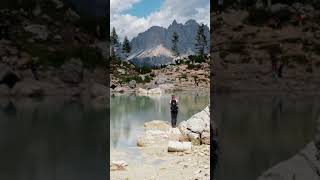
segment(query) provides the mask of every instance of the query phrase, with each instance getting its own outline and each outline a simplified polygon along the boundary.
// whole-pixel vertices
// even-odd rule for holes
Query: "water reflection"
[[[85,180],[90,179],[106,179],[107,175],[106,166],[107,152],[107,120],[109,116],[106,109],[97,109],[89,104],[62,100],[55,100],[13,99],[0,99],[0,179],[11,180],[60,180],[81,179]]]
[[[111,135],[111,149],[120,148],[124,148],[136,146],[136,140],[137,136],[143,132],[143,123],[152,120],[162,120],[170,122],[170,112],[169,101],[171,97],[170,93],[162,96],[127,96],[127,95],[111,97],[110,103],[111,121],[110,125],[111,127],[110,131]],[[177,95],[179,102],[179,112],[177,122],[178,123],[189,118],[194,114],[204,109],[209,103],[209,97],[207,93],[193,93],[178,93]]]
[[[288,159],[296,154],[308,144],[313,138],[317,116],[320,109],[319,102],[319,97],[307,96],[264,95],[230,94],[232,95],[215,95],[215,118],[219,127],[219,142],[220,150],[218,167],[216,176],[218,180],[229,180],[236,178],[242,180],[255,180],[265,171],[280,162]]]

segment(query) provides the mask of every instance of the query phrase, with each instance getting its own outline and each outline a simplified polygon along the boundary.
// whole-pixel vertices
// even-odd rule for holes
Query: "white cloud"
[[[136,3],[140,2],[142,0],[111,0],[110,2],[110,6],[111,14],[118,13],[120,13],[131,8],[132,8],[132,6]]]
[[[121,42],[126,35],[130,39],[138,35],[138,33],[142,32],[155,25],[165,27],[169,26],[175,18],[179,23],[184,23],[190,19],[195,19],[197,22],[202,23],[209,25],[210,21],[210,0],[165,0],[163,4],[158,11],[153,12],[146,17],[138,17],[128,14],[120,13],[131,8],[133,4],[141,0],[111,0],[111,7],[121,4],[125,4],[122,2],[125,1],[132,3],[121,8],[116,9],[111,12],[111,27],[115,27],[119,35]]]

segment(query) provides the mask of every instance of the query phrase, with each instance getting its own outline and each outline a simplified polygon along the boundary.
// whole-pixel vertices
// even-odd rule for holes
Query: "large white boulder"
[[[179,129],[184,137],[190,141],[195,145],[206,144],[210,144],[210,117],[209,106],[203,110],[196,114],[186,121],[181,122],[178,126]]]
[[[185,142],[173,141],[169,141],[168,144],[168,152],[180,152],[187,151],[191,150],[192,145],[191,142]]]
[[[148,89],[148,94],[162,94],[163,92],[164,91],[160,88],[154,88],[149,90]]]
[[[147,122],[144,124],[144,128],[145,132],[143,136],[139,137],[137,141],[137,145],[141,147],[164,146],[167,146],[169,140],[174,141],[187,141],[179,130],[178,128],[171,128],[171,127],[168,122],[159,120],[152,120],[154,121]]]
[[[141,88],[138,89],[138,94],[145,95],[149,94],[148,93],[148,90]]]
[[[138,146],[140,147],[144,147],[161,146],[166,145],[168,139],[168,135],[165,131],[157,130],[147,130],[144,135],[144,136],[138,138],[137,143]]]
[[[149,95],[162,94],[164,91],[160,88],[155,88],[148,90],[141,88],[139,88],[137,92],[139,93],[137,94],[144,95]]]
[[[152,120],[154,121],[146,122],[144,125],[145,130],[153,130],[168,131],[171,127],[168,122],[163,121],[159,120]]]

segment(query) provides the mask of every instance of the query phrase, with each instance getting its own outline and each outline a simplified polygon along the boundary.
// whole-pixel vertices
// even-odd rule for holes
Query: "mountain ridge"
[[[140,66],[144,65],[151,66],[157,66],[163,64],[161,63],[169,64],[173,62],[175,58],[171,55],[167,53],[171,51],[172,42],[171,41],[173,32],[177,33],[179,37],[179,41],[177,45],[179,52],[182,56],[194,54],[196,53],[196,49],[195,45],[196,41],[196,35],[200,24],[195,21],[196,20],[191,19],[183,24],[179,23],[175,20],[166,28],[159,26],[153,26],[145,31],[140,33],[130,41],[131,46],[132,50],[127,59],[125,59],[129,61],[136,65]],[[210,37],[210,32],[209,27],[205,25],[205,34],[207,41],[207,48],[205,49],[205,53],[209,53]],[[138,55],[144,54],[145,55],[142,57]],[[157,53],[151,51],[153,50],[157,51]],[[147,56],[148,53],[151,56]],[[159,49],[160,45],[162,47]]]

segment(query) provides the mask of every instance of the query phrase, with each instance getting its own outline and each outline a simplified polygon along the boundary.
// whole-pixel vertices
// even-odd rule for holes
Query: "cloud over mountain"
[[[189,1],[181,0],[164,0],[164,1],[159,10],[155,11],[144,17],[140,17],[134,16],[126,12],[137,3],[143,0],[111,0],[111,29],[113,25],[116,29],[122,41],[125,35],[130,39],[138,35],[138,33],[142,32],[153,26],[168,27],[175,18],[179,22],[184,23],[190,19],[195,19],[197,22],[202,23],[209,25],[210,19],[210,0],[187,0]]]

